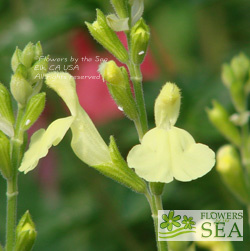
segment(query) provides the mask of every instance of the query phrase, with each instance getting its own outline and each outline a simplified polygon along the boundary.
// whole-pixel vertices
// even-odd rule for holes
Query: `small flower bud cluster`
[[[248,109],[248,96],[250,92],[250,59],[242,53],[233,58],[229,64],[224,64],[222,70],[222,80],[224,85],[228,88],[236,113],[230,116],[229,112],[218,102],[214,100],[212,109],[207,109],[208,116],[211,122],[226,139],[232,144],[226,145],[220,148],[217,154],[217,170],[220,174],[223,181],[230,191],[242,202],[248,205],[250,200],[249,189],[249,183],[248,178],[244,178],[244,176],[249,177],[250,171],[250,157],[249,153],[250,145],[250,137],[248,133],[248,126],[250,113]]]
[[[22,110],[19,116],[15,119],[11,100],[11,96],[7,88],[0,82],[0,160],[0,172],[5,179],[10,179],[16,170],[13,167],[11,161],[11,153],[13,146],[13,141],[17,141],[21,144],[23,144],[23,138],[24,132],[28,130],[35,122],[43,111],[45,104],[45,93],[39,93],[43,82],[43,74],[47,72],[48,68],[48,63],[46,59],[39,60],[42,55],[42,48],[39,42],[35,45],[29,42],[22,52],[18,47],[13,54],[11,63],[14,74],[12,76],[10,84],[11,93],[18,104],[18,109]]]
[[[42,86],[44,74],[48,71],[48,62],[47,58],[40,59],[43,54],[42,49],[40,42],[35,45],[31,44],[33,43],[28,43],[22,52],[18,47],[12,57],[11,63],[12,69],[14,73],[11,79],[10,88],[13,96],[20,106],[25,107],[30,97],[40,92]]]
[[[248,57],[247,57],[242,53],[237,56],[236,56],[232,59],[230,64],[225,64],[223,65],[222,74],[222,80],[224,84],[229,90],[235,107],[238,113],[239,112],[240,113],[246,110],[246,102],[247,96],[250,92],[250,61]]]

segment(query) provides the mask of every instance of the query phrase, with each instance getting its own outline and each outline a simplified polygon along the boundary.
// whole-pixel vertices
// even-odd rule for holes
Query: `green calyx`
[[[127,63],[129,58],[127,50],[125,48],[117,36],[115,32],[111,29],[107,23],[105,15],[98,8],[97,11],[97,20],[91,24],[86,22],[87,28],[88,26],[89,31],[93,37],[95,39],[105,48],[111,53],[120,61],[123,63]]]
[[[125,161],[122,157],[119,151],[114,139],[111,135],[110,140],[109,150],[112,162],[96,166],[92,166],[106,176],[128,187],[134,191],[140,193],[145,193],[147,188],[146,189],[146,184],[141,178],[137,176],[133,170],[128,167],[126,162]]]
[[[241,201],[245,203],[249,203],[250,199],[248,194],[243,172],[243,168],[241,164],[240,157],[236,149],[231,145],[226,145],[221,147],[217,153],[217,162],[216,167],[217,171],[220,173],[222,179],[228,188],[232,193],[236,195],[237,198]]]
[[[122,19],[123,18],[127,18],[129,16],[128,9],[128,1],[126,0],[112,0],[110,1],[113,7],[116,12],[117,16]]]
[[[212,123],[218,130],[223,135],[230,141],[237,146],[240,146],[241,142],[241,138],[240,133],[238,129],[230,119],[229,115],[227,111],[221,104],[216,101],[213,101],[213,108],[211,109],[207,109],[207,113],[209,118]]]
[[[133,120],[137,119],[137,111],[136,104],[133,97],[130,86],[129,79],[127,71],[125,67],[118,67],[116,63],[113,61],[109,61],[101,64],[99,68],[99,71],[103,78],[107,83],[108,88],[111,95],[115,101],[118,106],[120,110],[122,110],[129,119]]]
[[[28,251],[32,250],[32,248],[36,239],[37,233],[35,229],[35,226],[30,215],[29,211],[25,211],[27,212],[23,215],[16,228],[16,240],[15,251]]]
[[[12,126],[14,123],[14,118],[12,106],[10,94],[6,87],[1,83],[0,84],[0,118],[4,119],[10,123]]]
[[[22,106],[25,106],[32,93],[32,88],[28,81],[25,79],[21,73],[16,72],[12,77],[11,79],[10,86],[11,92],[16,101]]]
[[[164,189],[165,183],[155,182],[151,182],[150,185],[150,190],[152,194],[157,196],[162,195]]]
[[[45,105],[46,97],[46,93],[42,92],[44,93],[40,93],[32,97],[27,104],[26,110],[24,115],[21,121],[20,128],[24,131],[28,130],[36,121],[41,114],[44,109]]]
[[[5,179],[8,179],[12,177],[12,172],[10,156],[10,142],[8,138],[6,137],[2,131],[0,131],[0,167],[0,171],[2,175]]]
[[[146,24],[144,20],[141,18],[135,25],[132,29],[131,32],[131,54],[132,62],[135,64],[141,64],[143,61],[145,57],[147,50],[149,42],[150,36],[150,32],[149,28]]]

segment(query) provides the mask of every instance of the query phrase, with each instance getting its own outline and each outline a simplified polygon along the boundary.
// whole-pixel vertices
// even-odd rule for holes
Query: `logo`
[[[164,241],[168,240],[173,241],[243,241],[243,210],[158,210],[158,241]]]

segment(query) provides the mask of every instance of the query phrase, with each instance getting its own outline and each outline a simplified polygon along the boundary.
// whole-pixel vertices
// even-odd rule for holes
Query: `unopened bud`
[[[233,102],[236,109],[240,113],[245,111],[246,107],[246,102],[245,89],[243,83],[240,81],[234,81],[230,87],[230,91]]]
[[[16,240],[15,251],[28,251],[32,250],[32,248],[35,242],[37,234],[34,223],[31,218],[29,211],[26,211],[26,212],[22,217],[17,226],[16,231]]]
[[[105,15],[99,10],[97,8],[97,20],[91,24],[86,22],[86,24],[92,36],[105,48],[111,53],[120,61],[124,63],[127,63],[129,59],[128,53],[127,51],[119,39],[114,31],[108,26]]]
[[[16,101],[21,105],[24,106],[26,105],[27,101],[31,95],[32,93],[32,88],[28,81],[19,73],[15,73],[12,77],[10,85],[11,92]]]
[[[35,61],[39,60],[39,59],[43,54],[42,46],[41,45],[40,41],[36,43],[34,50],[35,50],[35,54],[34,59]]]
[[[8,138],[0,131],[0,167],[0,171],[2,175],[5,179],[9,179],[12,175],[11,161],[10,158],[10,143]]]
[[[113,60],[107,62],[103,62],[99,67],[99,71],[105,81],[111,84],[116,85],[124,85],[124,78],[121,70]]]
[[[240,55],[234,57],[231,62],[231,67],[235,76],[237,80],[241,82],[245,82],[246,80],[247,75],[249,71],[250,63],[248,58],[242,53],[238,54]]]
[[[30,42],[29,42],[24,49],[21,55],[21,60],[22,64],[28,68],[31,67],[32,63],[33,63],[35,54],[34,45]]]
[[[1,83],[0,84],[0,117],[6,119],[8,121],[12,124],[14,124],[14,118],[12,106],[10,94],[6,87]]]
[[[226,145],[222,147],[218,150],[217,157],[217,163],[216,168],[217,170],[220,174],[223,180],[226,185],[241,201],[245,202],[249,202],[250,199],[247,192],[247,186],[246,188],[243,172],[243,168],[241,165],[240,158],[238,153],[236,149],[231,145]]]
[[[20,63],[17,68],[15,73],[20,74],[26,79],[28,75],[28,73],[27,69],[24,65]]]
[[[45,74],[48,72],[48,59],[46,56],[45,58],[38,60],[28,71],[28,81],[32,84],[39,81],[43,79]]]
[[[234,74],[230,65],[226,64],[224,64],[222,68],[222,73],[221,77],[224,84],[226,86],[229,88],[230,88],[230,87],[235,80]]]
[[[156,126],[162,128],[167,129],[175,124],[178,118],[181,102],[181,96],[180,89],[175,84],[168,82],[163,86],[163,87],[161,91],[156,100],[154,109]]]
[[[36,121],[41,114],[45,106],[45,100],[46,94],[43,92],[44,93],[40,93],[32,97],[28,102],[25,113],[22,119],[20,126],[22,129],[24,131],[28,130]]]
[[[21,62],[21,57],[22,51],[16,47],[16,49],[12,57],[11,61],[11,65],[13,72],[15,72],[18,66]]]
[[[241,142],[241,138],[240,133],[238,129],[233,123],[230,119],[230,117],[228,113],[224,107],[216,101],[213,101],[213,108],[211,109],[207,109],[207,113],[209,118],[213,125],[217,128],[219,132],[223,135],[230,141],[234,144],[238,146],[240,146]]]
[[[136,105],[131,92],[128,76],[128,74],[125,68],[123,67],[118,67],[114,61],[108,61],[110,62],[105,62],[100,65],[99,71],[105,81],[107,81],[107,85],[110,93],[113,98],[120,109],[132,120],[135,120],[137,117],[137,112]]]
[[[132,38],[131,45],[131,54],[133,63],[137,64],[141,64],[143,61],[145,57],[147,50],[149,42],[150,36],[150,31],[148,25],[146,25],[145,21],[141,18],[135,25],[132,29],[131,32],[131,40]]]

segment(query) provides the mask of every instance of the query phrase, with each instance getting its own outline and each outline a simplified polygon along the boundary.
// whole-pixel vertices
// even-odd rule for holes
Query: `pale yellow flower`
[[[54,121],[46,130],[42,129],[38,130],[31,138],[30,146],[28,150],[25,154],[20,167],[18,171],[23,171],[26,173],[30,171],[36,167],[40,159],[46,156],[50,147],[59,144],[68,130],[71,128],[73,135],[71,146],[77,156],[88,165],[93,166],[111,162],[111,160],[108,147],[101,137],[93,123],[87,114],[80,105],[77,97],[74,78],[70,74],[61,72],[53,72],[46,75],[46,84],[57,92],[57,93],[64,101],[68,107],[71,113],[71,116]]]
[[[174,178],[180,181],[190,181],[204,175],[211,170],[215,162],[215,154],[208,146],[201,144],[197,144],[191,135],[184,130],[176,127],[174,125],[178,117],[180,105],[180,95],[178,87],[172,83],[167,83],[156,100],[155,111],[158,114],[155,117],[157,127],[147,132],[143,138],[141,144],[134,146],[129,153],[127,159],[129,167],[134,168],[137,175],[150,182],[159,182],[166,183],[171,182]]]

